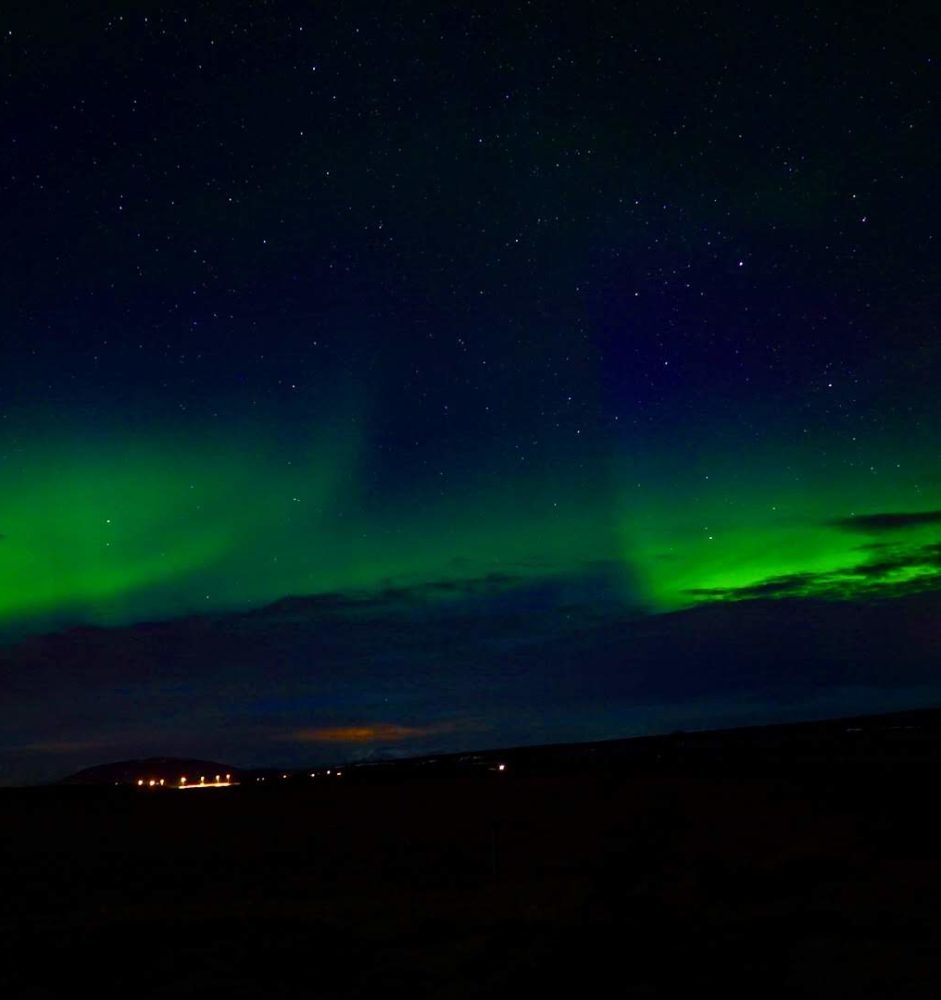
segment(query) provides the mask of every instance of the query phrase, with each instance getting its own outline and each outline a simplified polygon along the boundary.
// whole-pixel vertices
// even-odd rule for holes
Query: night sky
[[[635,734],[941,704],[941,394],[938,16],[936,4],[709,5],[600,3],[436,4],[16,4],[0,10],[0,286],[0,783],[45,779],[106,760],[155,754],[206,756],[239,765],[282,764]]]

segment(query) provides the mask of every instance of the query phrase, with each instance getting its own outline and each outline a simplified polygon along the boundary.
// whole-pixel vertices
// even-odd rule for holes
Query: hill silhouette
[[[67,777],[59,783],[74,785],[96,785],[135,784],[139,781],[164,780],[169,784],[178,785],[182,776],[186,776],[189,781],[198,782],[201,776],[205,776],[207,781],[219,774],[237,775],[237,770],[230,765],[218,762],[188,758],[164,757],[120,761],[92,766]]]

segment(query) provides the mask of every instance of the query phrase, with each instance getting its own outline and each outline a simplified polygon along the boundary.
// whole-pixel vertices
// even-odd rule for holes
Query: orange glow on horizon
[[[298,742],[323,743],[348,743],[395,742],[452,732],[465,727],[453,722],[436,723],[422,726],[416,726],[385,722],[375,722],[356,725],[302,729],[291,733],[289,738]]]

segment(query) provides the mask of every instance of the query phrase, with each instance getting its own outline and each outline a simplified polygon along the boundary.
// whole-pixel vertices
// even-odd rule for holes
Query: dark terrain
[[[354,769],[335,781],[292,779],[188,794],[117,787],[55,787],[0,790],[1,935],[7,955],[0,974],[0,994],[16,999],[73,995],[141,997],[409,997],[753,995],[783,997],[936,997],[941,995],[941,819],[935,805],[939,773],[933,728],[895,726],[877,738],[847,726],[783,750],[774,740],[719,738],[674,737],[637,756],[510,752],[508,770]]]

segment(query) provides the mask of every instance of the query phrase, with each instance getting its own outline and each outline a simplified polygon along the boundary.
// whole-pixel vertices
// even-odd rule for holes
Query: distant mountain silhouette
[[[129,760],[103,764],[84,769],[62,780],[62,784],[96,785],[135,784],[139,781],[163,780],[169,785],[177,786],[184,775],[189,783],[198,783],[201,777],[211,782],[218,775],[231,774],[235,780],[239,772],[230,765],[213,761],[186,758],[154,757],[140,760]]]
[[[352,761],[358,763],[365,763],[407,760],[416,756],[413,752],[410,752],[391,747],[383,746],[351,756]]]

